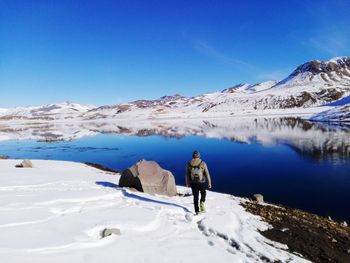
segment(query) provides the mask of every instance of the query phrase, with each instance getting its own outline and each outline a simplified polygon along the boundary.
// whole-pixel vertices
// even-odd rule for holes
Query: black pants
[[[198,213],[199,211],[199,206],[198,202],[199,196],[199,191],[201,195],[200,201],[203,202],[205,202],[206,194],[205,183],[193,183],[195,184],[191,184],[192,194],[193,192],[194,204],[195,212]]]

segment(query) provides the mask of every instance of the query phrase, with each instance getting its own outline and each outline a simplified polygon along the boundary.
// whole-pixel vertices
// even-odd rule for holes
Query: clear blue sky
[[[114,0],[109,1],[99,0],[89,1],[53,0],[0,0],[0,107],[38,105],[68,100],[98,105],[111,104],[142,98],[153,98],[178,93],[189,96],[223,89],[242,82],[252,83],[286,77],[297,65],[312,59],[326,60],[336,56],[350,55],[350,0],[287,0],[283,1],[215,0]]]

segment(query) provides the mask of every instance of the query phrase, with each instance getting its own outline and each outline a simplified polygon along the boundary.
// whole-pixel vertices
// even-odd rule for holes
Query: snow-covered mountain
[[[62,103],[52,104],[48,104],[43,106],[31,107],[18,107],[11,109],[0,109],[0,120],[62,120],[73,119],[82,114],[87,112],[96,107],[89,105],[83,105],[75,103],[69,102],[68,101]]]
[[[169,117],[180,116],[189,117],[194,116],[198,117],[203,116],[231,115],[238,112],[253,111],[258,115],[262,110],[273,109],[308,108],[308,107],[324,105],[341,99],[350,95],[350,57],[341,57],[325,61],[314,60],[301,65],[294,70],[288,77],[281,81],[269,81],[252,85],[248,84],[240,84],[224,90],[220,92],[214,92],[188,98],[179,95],[163,97],[156,100],[144,100],[111,106],[106,106],[94,109],[84,114],[84,119],[93,120],[104,118],[118,118],[120,119],[133,117],[148,118]]]
[[[348,84],[350,79],[350,57],[337,57],[327,61],[323,61],[315,60],[305,63],[301,65],[291,74],[285,79],[280,82],[275,86],[282,88],[292,88],[298,86],[302,86],[314,84],[315,85],[326,84],[330,85],[343,84]]]
[[[234,93],[238,92],[243,93],[253,93],[261,91],[268,89],[272,87],[278,83],[279,82],[275,80],[271,80],[271,81],[262,82],[262,83],[253,84],[242,83],[227,89],[225,89],[221,92],[226,93]]]
[[[7,110],[0,110],[0,120],[11,120],[16,119],[23,120],[64,120],[76,118],[82,120],[127,119],[147,119],[180,117],[184,118],[195,117],[210,117],[238,115],[244,115],[248,112],[255,115],[264,114],[269,110],[273,110],[277,113],[287,109],[308,109],[312,107],[329,104],[341,100],[350,95],[350,57],[339,57],[326,61],[315,60],[303,64],[298,67],[286,78],[281,81],[271,81],[255,84],[240,84],[224,90],[191,97],[185,97],[178,94],[171,96],[166,96],[153,100],[140,100],[114,105],[109,105],[100,107],[86,106],[71,103],[53,104],[40,107],[18,108]]]

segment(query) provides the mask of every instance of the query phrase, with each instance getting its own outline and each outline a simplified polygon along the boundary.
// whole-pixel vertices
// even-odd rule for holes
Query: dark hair
[[[195,150],[192,155],[193,158],[200,158],[200,154],[199,151]]]

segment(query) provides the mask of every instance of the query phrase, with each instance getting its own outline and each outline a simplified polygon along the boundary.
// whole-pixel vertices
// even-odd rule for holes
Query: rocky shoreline
[[[260,233],[271,240],[286,244],[291,252],[295,254],[300,254],[305,258],[315,262],[337,262],[346,263],[350,262],[350,228],[343,223],[339,223],[329,219],[313,214],[296,209],[291,208],[280,205],[270,205],[265,203],[251,202],[243,202],[242,205],[248,212],[259,216],[265,221],[274,227]]]

